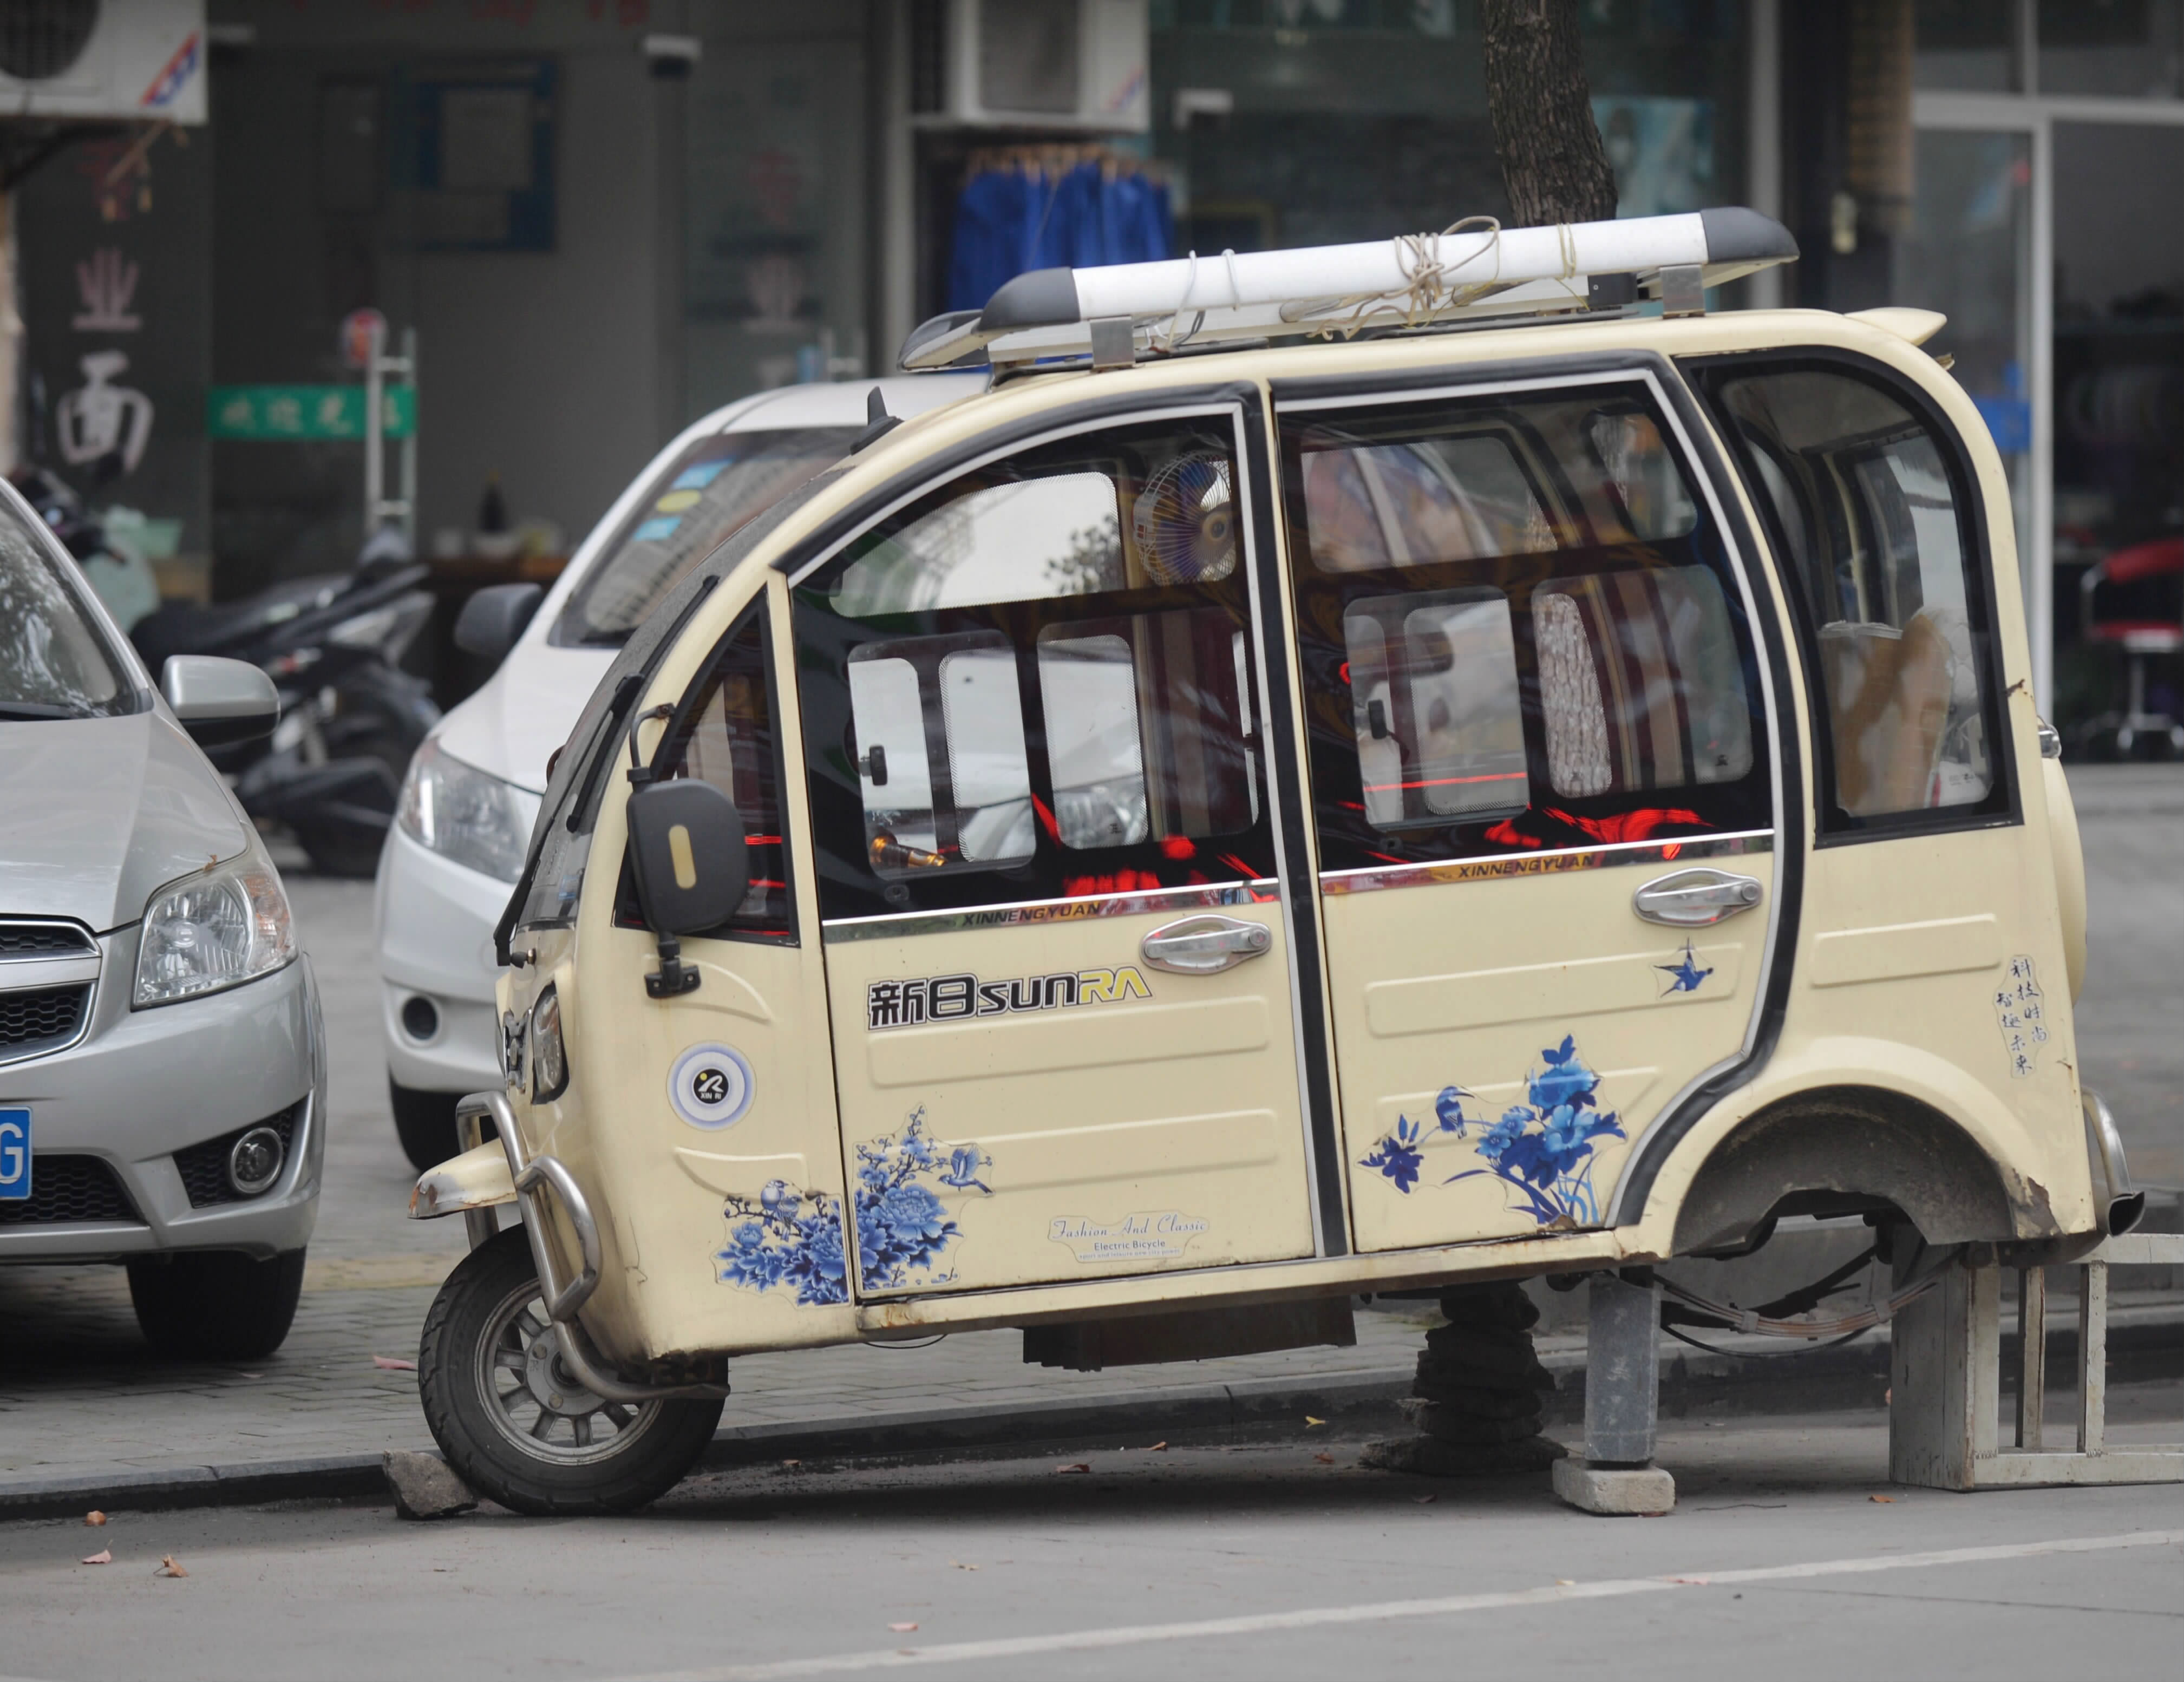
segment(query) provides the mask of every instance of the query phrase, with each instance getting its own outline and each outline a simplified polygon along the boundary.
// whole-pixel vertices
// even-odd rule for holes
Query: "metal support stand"
[[[2184,1266],[2184,1234],[2134,1234],[2107,1239],[2073,1269],[2079,1274],[2078,1417],[2075,1451],[2044,1445],[2048,1289],[2044,1268],[2020,1273],[2018,1390],[2014,1446],[1999,1445],[2000,1267],[1959,1262],[1944,1274],[1939,1288],[1903,1308],[1894,1323],[1892,1363],[1890,1469],[1896,1482],[1949,1490],[2086,1484],[2184,1482],[2184,1445],[2109,1449],[2104,1442],[2109,1273],[2113,1266]]]
[[[1584,1457],[1559,1460],[1552,1468],[1553,1486],[1558,1497],[1584,1511],[1607,1515],[1658,1514],[1673,1509],[1675,1490],[1670,1473],[1652,1464],[1656,1444],[1658,1379],[1658,1332],[1661,1302],[1660,1284],[1646,1271],[1639,1283],[1607,1272],[1591,1276],[1589,1291]]]

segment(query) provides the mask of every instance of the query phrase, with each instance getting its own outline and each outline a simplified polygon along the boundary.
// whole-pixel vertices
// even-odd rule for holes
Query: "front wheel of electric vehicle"
[[[616,1512],[639,1507],[666,1491],[689,1470],[710,1440],[722,1410],[722,1401],[681,1398],[630,1404],[605,1401],[586,1390],[562,1366],[525,1234],[520,1226],[504,1232],[464,1259],[443,1284],[425,1322],[419,1360],[420,1390],[426,1418],[449,1465],[476,1490],[511,1510],[540,1516]]]

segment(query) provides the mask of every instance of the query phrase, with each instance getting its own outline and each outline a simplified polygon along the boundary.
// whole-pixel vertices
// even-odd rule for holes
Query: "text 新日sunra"
[[[867,1027],[875,1031],[1009,1013],[1064,1008],[1151,996],[1150,987],[1135,966],[1095,969],[1000,981],[983,981],[970,974],[872,982],[867,985]]]

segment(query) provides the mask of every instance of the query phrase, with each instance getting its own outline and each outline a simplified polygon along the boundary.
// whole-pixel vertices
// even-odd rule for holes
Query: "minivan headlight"
[[[414,756],[402,790],[397,820],[403,831],[425,847],[461,865],[509,883],[521,876],[540,797],[454,758],[428,739]]]
[[[278,970],[294,960],[297,951],[288,902],[276,872],[254,840],[246,852],[233,860],[170,883],[157,891],[145,906],[132,1002],[134,1008],[163,1005],[233,987]]]

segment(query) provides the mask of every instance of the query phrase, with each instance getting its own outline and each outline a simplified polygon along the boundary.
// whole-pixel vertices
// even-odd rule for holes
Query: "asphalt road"
[[[1683,1486],[1680,1510],[1660,1520],[1590,1518],[1555,1505],[1538,1477],[1468,1485],[1358,1471],[1355,1445],[1313,1431],[1244,1445],[1116,1446],[1030,1457],[846,1468],[775,1467],[695,1479],[646,1514],[616,1521],[536,1521],[482,1514],[421,1525],[365,1505],[120,1516],[100,1529],[63,1520],[0,1529],[0,1669],[37,1678],[677,1678],[822,1677],[906,1666],[978,1678],[1690,1677],[1981,1676],[2172,1676],[2184,1622],[2184,1490],[2173,1487],[1949,1495],[1886,1485],[1884,1429],[1834,1418],[1679,1428],[1663,1444]],[[189,1575],[153,1575],[166,1554]],[[112,1564],[75,1562],[104,1547]]]
[[[2071,766],[2070,775],[2086,855],[2088,908],[2088,967],[2077,1014],[2077,1038],[2085,1080],[2112,1104],[2137,1175],[2147,1183],[2184,1187],[2184,765]]]

